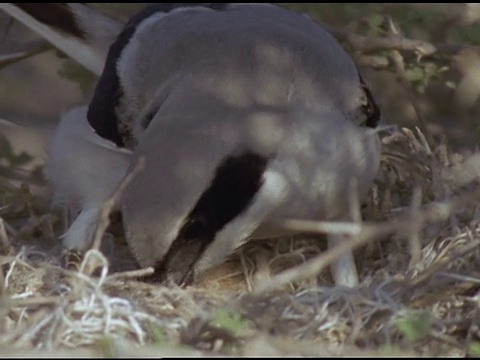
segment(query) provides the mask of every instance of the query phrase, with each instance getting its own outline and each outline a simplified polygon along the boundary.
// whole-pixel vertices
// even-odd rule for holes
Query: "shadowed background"
[[[480,39],[479,12],[477,4],[397,4],[284,4],[296,9],[308,12],[311,16],[340,31],[333,31],[358,63],[361,72],[382,109],[385,123],[413,126],[420,125],[415,106],[425,120],[429,133],[438,140],[444,136],[457,151],[464,153],[474,149],[480,136],[478,120],[479,111],[478,100],[480,93],[480,56],[476,46]],[[0,123],[0,130],[11,143],[14,153],[18,154],[24,151],[32,155],[32,161],[24,161],[29,169],[42,165],[46,160],[45,150],[48,146],[50,137],[62,113],[72,106],[88,102],[96,78],[86,70],[54,49],[50,49],[32,57],[10,64],[3,64],[0,70],[0,118],[21,126]],[[406,76],[410,86],[406,86],[392,60],[389,49],[366,50],[357,48],[344,36],[345,32],[370,37],[382,37],[390,35],[393,27],[399,37],[430,42],[434,45],[459,44],[430,56],[421,57],[421,51],[402,51]],[[38,36],[5,14],[0,12],[0,56],[7,56],[23,46],[39,40]],[[132,4],[91,4],[96,8],[123,22],[137,10],[143,7],[144,3]],[[0,156],[5,156],[5,144],[1,145]],[[17,171],[16,178],[25,180]],[[396,48],[392,41],[392,49]]]

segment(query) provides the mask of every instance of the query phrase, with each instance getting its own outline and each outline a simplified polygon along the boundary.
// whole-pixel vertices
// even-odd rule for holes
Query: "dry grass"
[[[475,176],[475,158],[465,161],[443,144],[431,149],[422,133],[416,130],[405,130],[385,138],[381,172],[362,211],[367,222],[356,225],[358,231],[344,247],[358,247],[357,258],[362,285],[355,289],[333,287],[327,270],[312,276],[331,262],[335,255],[334,251],[322,252],[323,241],[316,235],[248,243],[230,261],[209,273],[194,286],[184,289],[175,287],[169,288],[142,282],[143,270],[135,271],[121,235],[107,239],[104,254],[92,248],[86,255],[78,271],[68,271],[59,267],[60,249],[56,238],[62,232],[59,212],[49,210],[44,199],[34,197],[24,188],[17,188],[7,183],[2,184],[2,191],[7,195],[1,210],[0,237],[3,250],[0,259],[0,353],[9,356],[63,355],[67,356],[232,355],[479,355],[480,344],[479,315],[480,215],[478,203],[480,192],[476,183],[470,181]]]

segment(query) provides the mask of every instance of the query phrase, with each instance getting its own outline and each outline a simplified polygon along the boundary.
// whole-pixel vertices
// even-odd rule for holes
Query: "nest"
[[[480,252],[480,210],[477,202],[480,192],[477,182],[477,158],[466,159],[451,153],[445,143],[431,149],[420,130],[403,129],[382,139],[384,146],[380,173],[362,210],[363,222],[356,224],[359,234],[351,236],[362,283],[358,288],[333,287],[328,271],[322,271],[333,259],[318,236],[304,236],[247,243],[226,263],[210,272],[195,285],[187,288],[167,287],[141,282],[145,270],[132,268],[132,261],[121,236],[110,238],[111,251],[89,250],[77,271],[64,270],[59,264],[61,250],[57,238],[62,232],[61,213],[49,209],[43,199],[28,195],[28,189],[2,184],[7,204],[1,209],[0,238],[3,249],[0,258],[0,347],[2,354],[29,355],[41,348],[51,355],[163,356],[168,355],[313,355],[480,355],[479,308],[478,304]]]

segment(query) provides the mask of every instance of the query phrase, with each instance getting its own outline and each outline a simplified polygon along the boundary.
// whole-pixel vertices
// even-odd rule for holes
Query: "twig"
[[[116,280],[122,278],[135,278],[142,277],[150,275],[154,273],[154,268],[152,267],[148,267],[142,269],[127,271],[116,273],[108,276],[106,280]]]
[[[3,302],[4,300],[6,289],[5,278],[5,274],[3,270],[3,264],[0,264],[0,302]],[[1,316],[0,317],[0,321],[3,322],[1,318]],[[0,313],[1,314],[1,311]]]
[[[348,241],[335,247],[324,254],[322,254],[295,268],[289,269],[262,282],[257,285],[252,293],[254,297],[274,290],[282,287],[292,282],[308,278],[316,275],[343,255],[363,245],[380,239],[396,231],[403,231],[411,226],[411,217],[409,213],[399,215],[395,218],[383,223],[375,224],[362,223],[360,231],[357,236]],[[433,221],[443,221],[449,218],[452,211],[474,201],[477,201],[480,194],[480,189],[475,189],[447,202],[429,204],[418,211],[418,222],[423,225]],[[311,228],[313,229],[314,222],[311,222]],[[352,224],[358,226],[360,224]]]
[[[392,11],[395,9],[387,9],[392,6],[404,5],[413,8],[413,9],[422,11],[426,10],[440,13],[455,24],[464,25],[471,25],[480,20],[479,3],[389,3],[383,3],[383,9]]]
[[[444,272],[440,272],[436,275],[440,275],[446,278],[457,280],[462,282],[466,282],[480,285],[480,278],[471,276],[469,276],[462,274]],[[457,253],[452,259],[453,260],[461,256]],[[478,241],[476,244],[478,245]],[[464,252],[464,250],[461,251]]]
[[[417,187],[414,191],[412,198],[410,209],[411,222],[410,229],[409,243],[410,247],[410,253],[411,257],[410,261],[409,268],[414,268],[415,265],[420,262],[421,258],[421,243],[419,235],[421,228],[421,224],[418,220],[418,216],[422,198],[422,194],[421,189]]]
[[[6,231],[3,218],[0,217],[0,249],[3,251],[8,251],[11,245],[7,234]]]
[[[17,307],[26,307],[44,305],[58,304],[63,301],[69,302],[78,300],[82,297],[74,294],[69,296],[54,296],[36,297],[20,299],[13,299],[11,298],[6,302],[2,305],[12,308]]]
[[[331,234],[350,235],[352,236],[359,235],[362,230],[362,225],[357,223],[347,222],[338,222],[318,221],[314,221],[294,219],[288,219],[279,224],[283,229],[295,231],[304,232],[326,233]]]
[[[388,68],[389,64],[388,58],[384,56],[370,55],[366,55],[358,53],[356,54],[355,55],[355,61],[358,66],[363,67],[370,67],[376,69],[381,69]]]
[[[101,268],[100,279],[99,284],[103,283],[103,280],[106,278],[108,270],[108,262],[104,255],[97,249],[90,248],[85,254],[79,268],[79,273],[88,275],[92,274],[95,269]]]
[[[109,216],[111,212],[119,200],[121,196],[126,188],[130,183],[143,169],[145,165],[145,158],[141,156],[138,160],[133,170],[129,172],[121,182],[117,188],[112,196],[104,202],[102,206],[100,218],[96,229],[95,234],[94,240],[92,244],[91,249],[100,250],[101,241],[103,236],[110,223]]]
[[[422,286],[436,273],[441,270],[443,270],[452,262],[456,259],[469,253],[475,249],[480,245],[480,240],[471,242],[458,251],[451,255],[449,254],[445,254],[445,257],[436,262],[429,267],[422,273],[410,282],[409,288],[412,289]]]
[[[363,224],[362,229],[359,235],[349,240],[318,256],[295,268],[286,270],[256,285],[251,295],[257,296],[277,289],[287,285],[292,282],[308,278],[316,275],[322,271],[323,269],[337,260],[345,254],[352,251],[358,247],[390,234],[396,230],[397,226],[394,222],[390,223],[376,225],[368,224]]]
[[[4,43],[8,35],[10,29],[14,22],[14,19],[11,17],[9,17],[6,24],[4,29],[3,32],[2,36],[0,40],[0,43]]]
[[[5,54],[0,54],[0,69],[4,68],[8,66],[21,61],[32,57],[52,49],[49,43],[43,40],[41,41],[36,41],[25,45],[28,48],[15,51]]]
[[[6,126],[10,128],[21,129],[25,129],[25,127],[14,123],[14,122],[1,118],[0,119],[0,125],[2,126]]]
[[[415,94],[410,82],[408,81],[408,77],[405,70],[405,66],[403,57],[398,50],[392,50],[391,55],[395,65],[397,73],[400,77],[403,84],[406,89],[409,96],[410,101],[416,113],[419,124],[420,130],[424,133],[427,140],[431,148],[434,143],[430,133],[429,132],[427,127],[427,123],[422,114],[421,108],[417,101]]]
[[[330,27],[326,28],[336,37],[340,39],[345,40],[355,49],[362,52],[367,52],[379,50],[394,50],[392,49],[400,50],[413,51],[423,56],[433,55],[438,50],[435,45],[425,41],[410,39],[400,35],[391,35],[383,37],[362,36],[357,34],[346,28]]]
[[[441,53],[449,56],[454,55],[467,48],[480,53],[480,46],[465,44],[435,43],[407,38],[398,34],[381,37],[364,36],[357,34],[346,28],[326,26],[330,33],[339,39],[347,41],[354,49],[360,52],[365,53],[381,50],[388,50],[411,51],[416,53],[423,57],[432,56]]]

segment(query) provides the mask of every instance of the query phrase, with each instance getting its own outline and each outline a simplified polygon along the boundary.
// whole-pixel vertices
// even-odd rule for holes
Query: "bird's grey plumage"
[[[350,58],[333,37],[320,26],[302,14],[271,5],[244,4],[205,6],[158,4],[133,18],[111,46],[104,69],[88,111],[70,113],[62,122],[52,149],[50,174],[60,190],[70,199],[80,198],[81,214],[67,234],[66,244],[71,248],[85,248],[94,221],[102,202],[142,156],[146,159],[145,167],[132,181],[122,196],[121,205],[128,243],[141,266],[155,266],[161,280],[170,279],[177,283],[191,282],[199,274],[221,262],[250,237],[274,236],[282,233],[281,221],[288,218],[331,220],[348,218],[350,184],[356,179],[360,197],[364,196],[372,182],[379,165],[379,140],[374,128],[378,120],[377,108]],[[80,173],[72,166],[60,171],[69,161],[66,156],[58,155],[65,143],[77,137],[84,140],[84,147],[71,147],[72,160],[89,162],[93,168],[109,162],[108,177],[95,171]],[[356,275],[351,253],[336,265],[336,283],[354,284]],[[102,192],[96,191],[93,183],[98,179],[106,186]],[[85,153],[93,154],[97,151],[105,155],[86,160]],[[83,124],[79,130],[73,116]]]
[[[71,110],[65,114],[54,135],[49,150],[49,161],[47,170],[56,186],[55,194],[59,202],[66,202],[76,210],[82,211],[65,235],[63,242],[66,248],[83,250],[89,245],[88,240],[92,238],[100,213],[101,203],[110,197],[126,173],[130,162],[131,152],[126,149],[120,149],[110,142],[96,135],[86,120],[87,107],[83,106]]]
[[[354,125],[365,96],[354,64],[337,42],[322,28],[302,15],[272,6],[243,5],[222,11],[187,9],[166,16],[162,14],[154,15],[139,26],[119,60],[118,69],[124,95],[120,100],[121,113],[134,124],[133,131],[138,144],[133,152],[133,157],[146,156],[146,169],[134,179],[123,199],[122,206],[129,243],[142,266],[154,266],[163,260],[185,223],[192,208],[212,181],[216,169],[228,155],[250,151],[266,158],[268,163],[263,179],[263,183],[248,209],[216,232],[214,240],[199,251],[193,265],[198,273],[222,261],[261,225],[291,217],[315,219],[338,219],[348,214],[348,186],[353,177],[359,179],[361,196],[368,190],[378,167],[379,142],[376,134],[367,128]],[[193,266],[185,260],[185,267],[178,271],[186,273]],[[144,39],[149,39],[150,46],[144,46]]]

